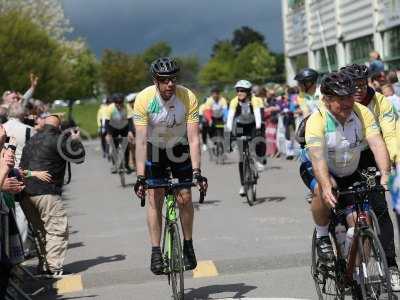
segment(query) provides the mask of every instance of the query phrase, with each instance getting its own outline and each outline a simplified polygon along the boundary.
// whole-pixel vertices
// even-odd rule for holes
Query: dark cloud
[[[73,36],[81,36],[85,38],[92,49],[99,55],[106,48],[118,49],[129,52],[140,52],[152,44],[161,40],[169,42],[176,54],[194,54],[204,59],[208,57],[213,43],[217,40],[231,37],[233,30],[245,25],[251,27],[265,35],[269,47],[274,51],[283,51],[283,46],[281,12],[281,1],[273,0],[154,0],[63,0],[65,12],[75,30]]]

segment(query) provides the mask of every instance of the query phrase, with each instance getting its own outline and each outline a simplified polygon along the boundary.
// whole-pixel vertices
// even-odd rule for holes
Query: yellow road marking
[[[54,284],[58,294],[63,294],[67,293],[78,292],[83,290],[83,285],[81,275],[70,275],[72,276],[67,276],[59,280]]]
[[[209,260],[207,261],[199,261],[195,270],[193,270],[193,278],[210,277],[218,276],[218,272],[216,267],[213,261]]]

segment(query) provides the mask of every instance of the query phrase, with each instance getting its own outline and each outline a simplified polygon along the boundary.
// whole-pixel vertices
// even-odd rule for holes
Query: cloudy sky
[[[231,37],[233,30],[245,25],[263,33],[270,48],[274,51],[283,51],[283,46],[281,12],[281,0],[62,0],[66,14],[75,30],[72,36],[81,36],[86,39],[91,49],[99,56],[104,48],[112,48],[132,53],[141,51],[157,41],[164,40],[172,46],[174,54],[194,54],[205,60],[209,56],[213,43],[217,40]]]

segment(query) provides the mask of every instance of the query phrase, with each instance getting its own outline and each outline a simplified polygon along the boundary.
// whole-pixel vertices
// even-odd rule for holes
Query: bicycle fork
[[[177,221],[177,216],[175,208],[175,200],[173,195],[166,195],[166,216],[164,234],[163,249],[166,249],[166,253],[164,253],[164,261],[169,263],[166,264],[166,272],[168,275],[169,284],[170,282],[170,273],[172,272],[170,262],[172,258],[173,238],[174,231],[172,230],[173,226]]]

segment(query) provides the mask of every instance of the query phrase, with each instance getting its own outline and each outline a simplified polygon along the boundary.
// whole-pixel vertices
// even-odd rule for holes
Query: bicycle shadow
[[[107,263],[111,263],[124,260],[126,259],[126,255],[120,254],[116,254],[118,255],[106,256],[100,256],[96,258],[79,261],[70,263],[64,267],[68,270],[73,273],[79,273],[89,269],[90,268],[94,266]]]
[[[219,200],[209,200],[205,199],[203,203],[195,202],[193,202],[193,206],[195,210],[200,210],[201,207],[214,206],[219,206],[219,202],[220,203],[222,202]]]
[[[244,283],[237,283],[235,284],[226,284],[206,286],[195,289],[189,289],[185,290],[185,299],[192,300],[209,299],[210,296],[214,296],[221,293],[232,293],[229,298],[241,298],[245,296],[249,292],[258,288],[257,286],[247,285]],[[186,291],[189,290],[189,292]]]
[[[262,204],[266,202],[281,202],[287,199],[285,198],[287,197],[279,196],[268,196],[270,197],[265,197],[257,198],[257,199],[254,203],[254,205],[258,205]]]

